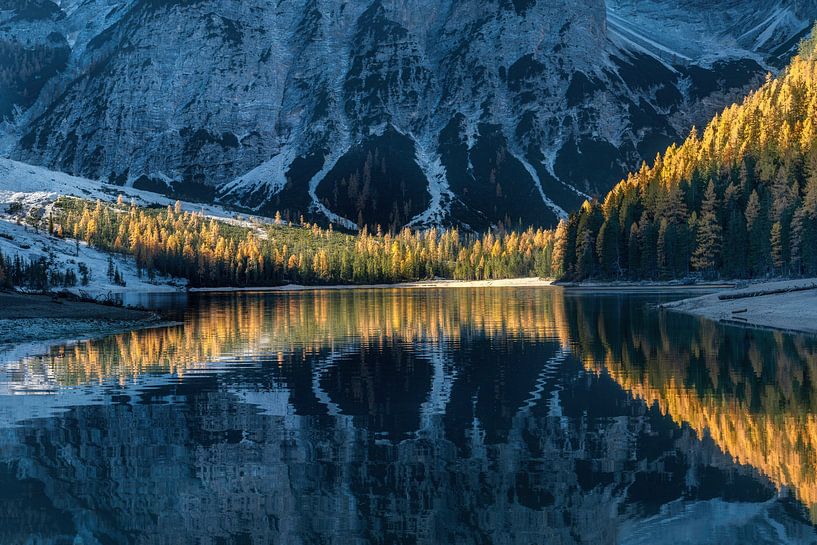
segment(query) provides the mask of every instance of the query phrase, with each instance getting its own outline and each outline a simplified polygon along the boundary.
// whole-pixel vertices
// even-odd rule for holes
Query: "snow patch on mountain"
[[[357,230],[358,226],[352,221],[333,212],[321,202],[316,193],[318,186],[335,165],[345,152],[344,148],[339,148],[342,150],[324,158],[325,166],[309,180],[308,193],[311,200],[311,208],[324,216],[330,222],[341,226],[350,230]]]
[[[544,191],[538,174],[531,164],[522,157],[517,156],[516,158],[521,162],[523,166],[530,176],[534,183],[543,201],[556,215],[560,219],[567,219],[568,213],[549,198]]]
[[[449,185],[445,168],[442,163],[439,154],[430,151],[425,147],[418,144],[416,148],[416,162],[428,178],[428,190],[431,196],[431,203],[427,209],[413,218],[408,225],[412,227],[443,225],[449,222],[451,211],[451,205],[455,197]]]
[[[270,196],[279,192],[287,185],[286,172],[289,166],[296,157],[295,148],[285,148],[283,151],[268,161],[259,165],[247,173],[224,185],[219,192],[219,199],[228,202],[238,194],[250,192],[254,194],[263,193]],[[253,207],[257,210],[262,207],[263,203]]]

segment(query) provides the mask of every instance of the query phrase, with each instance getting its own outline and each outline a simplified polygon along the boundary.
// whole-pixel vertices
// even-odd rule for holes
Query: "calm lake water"
[[[0,543],[133,544],[413,544],[716,544],[817,543],[817,338],[726,327],[653,309],[662,296],[569,294],[555,288],[504,289],[395,290],[213,295],[153,301],[184,324],[47,349],[45,355],[0,359]]]

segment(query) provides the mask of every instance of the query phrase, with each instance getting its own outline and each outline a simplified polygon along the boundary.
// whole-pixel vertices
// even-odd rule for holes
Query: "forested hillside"
[[[801,44],[799,54],[776,80],[769,77],[763,87],[715,117],[701,133],[693,129],[683,145],[674,145],[616,186],[602,202],[588,202],[557,229],[556,240],[557,273],[574,281],[588,278],[673,279],[696,273],[708,277],[755,278],[777,275],[817,275],[817,30]]]
[[[64,197],[56,202],[53,211],[33,225],[54,237],[75,239],[77,246],[84,244],[106,251],[134,256],[141,275],[150,277],[157,273],[188,279],[192,286],[265,286],[289,283],[312,284],[357,284],[401,282],[439,277],[472,280],[533,276],[551,277],[553,232],[540,229],[477,236],[462,234],[457,229],[414,231],[404,229],[398,233],[373,233],[345,234],[304,222],[289,224],[278,217],[273,224],[220,221],[176,207],[140,207],[120,201],[114,205]],[[0,280],[39,289],[63,285],[62,276],[50,283],[47,262],[29,264],[0,257]]]

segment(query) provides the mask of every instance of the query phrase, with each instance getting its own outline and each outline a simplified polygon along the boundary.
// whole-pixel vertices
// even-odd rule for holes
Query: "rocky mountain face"
[[[680,137],[784,63],[817,14],[815,0],[680,0],[290,0],[284,3],[267,0],[0,0],[0,111],[3,149],[8,156],[75,174],[206,201],[214,200],[261,213],[306,217],[347,227],[453,224],[480,230],[499,223],[552,225],[587,197],[605,192],[629,170]]]

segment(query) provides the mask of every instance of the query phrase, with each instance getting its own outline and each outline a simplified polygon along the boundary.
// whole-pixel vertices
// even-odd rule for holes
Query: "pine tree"
[[[578,223],[576,229],[576,254],[579,261],[576,268],[576,275],[577,279],[582,279],[587,278],[595,274],[597,259],[596,244],[599,230],[604,222],[604,218],[600,205],[596,202],[585,201],[578,215]]]
[[[791,225],[791,262],[795,274],[812,275],[817,274],[817,176],[812,175],[807,183],[803,201],[794,214]]]
[[[619,248],[619,229],[617,215],[612,215],[608,220],[603,223],[599,231],[596,246],[598,254],[600,267],[603,275],[608,278],[618,276],[621,272]]]
[[[769,236],[771,231],[768,220],[768,215],[761,202],[757,191],[753,190],[748,201],[745,214],[748,238],[748,266],[751,277],[760,277],[767,274],[770,262],[770,247]]]
[[[577,261],[576,280],[583,280],[588,278],[593,275],[595,269],[594,266],[595,261],[593,244],[590,230],[584,230],[577,247],[578,263]]]
[[[644,214],[639,224],[639,240],[640,270],[640,278],[653,279],[657,278],[658,272],[657,246],[658,234],[658,230],[653,222]]]
[[[673,250],[672,237],[671,233],[668,240],[668,231],[670,228],[669,223],[665,217],[660,222],[658,231],[657,250],[657,260],[659,276],[664,279],[673,277],[673,258],[672,254]]]
[[[771,251],[772,263],[777,274],[782,273],[784,264],[783,253],[783,246],[782,227],[780,221],[773,223],[771,230],[771,235],[770,239],[771,245]]]
[[[628,255],[627,259],[628,265],[628,276],[632,279],[638,278],[641,269],[639,245],[639,230],[636,223],[631,223],[627,245]]]
[[[724,192],[724,205],[726,216],[726,225],[723,237],[723,266],[724,274],[730,278],[744,278],[747,274],[747,262],[746,255],[747,235],[744,214],[741,203],[743,189],[741,185],[729,184]],[[745,164],[741,169],[745,169]]]
[[[713,181],[710,181],[707,187],[702,205],[702,209],[697,228],[696,246],[691,263],[695,269],[709,273],[714,273],[719,263],[722,241],[722,231],[717,216],[718,200]]]
[[[744,215],[738,207],[730,208],[726,229],[724,233],[723,262],[724,272],[728,278],[744,278],[747,274],[747,261],[746,254],[747,236]]]
[[[555,230],[554,237],[551,270],[555,277],[562,277],[567,275],[570,268],[570,264],[569,255],[567,250],[568,246],[568,222],[562,219]]]
[[[80,273],[81,283],[84,287],[85,286],[89,285],[90,281],[90,277],[91,275],[90,270],[86,264],[82,262],[78,263],[78,268]]]

